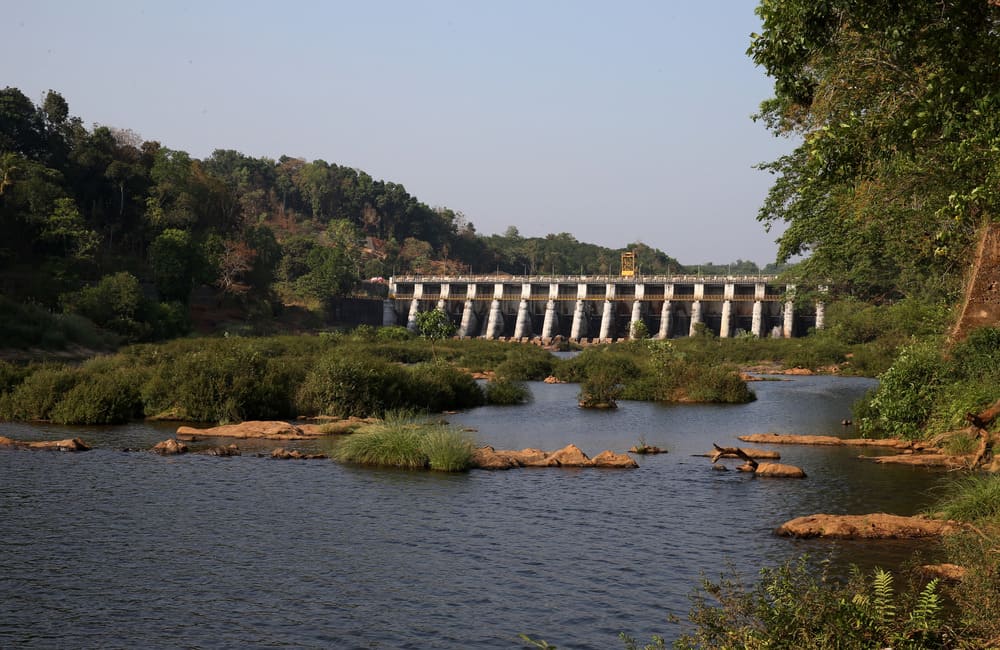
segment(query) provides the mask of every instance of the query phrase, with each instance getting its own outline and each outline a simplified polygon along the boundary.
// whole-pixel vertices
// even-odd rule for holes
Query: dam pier
[[[505,275],[427,276],[391,276],[383,310],[383,326],[404,325],[415,330],[417,313],[440,308],[457,327],[458,336],[549,342],[557,337],[574,341],[603,342],[630,338],[635,324],[640,322],[651,337],[662,339],[690,336],[703,326],[722,338],[746,333],[759,337],[802,337],[811,329],[824,328],[824,302],[815,299],[806,306],[796,299],[796,286],[780,283],[772,276],[737,277],[667,276],[630,277],[614,276],[513,276]]]

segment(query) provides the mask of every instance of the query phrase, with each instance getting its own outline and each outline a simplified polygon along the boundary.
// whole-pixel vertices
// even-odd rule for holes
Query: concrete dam
[[[415,330],[417,313],[438,308],[446,313],[458,329],[457,336],[502,339],[551,341],[557,337],[575,341],[610,341],[629,338],[634,323],[642,322],[650,336],[662,339],[689,336],[702,326],[724,338],[746,333],[759,337],[791,337],[805,335],[812,328],[824,328],[824,302],[815,300],[806,308],[795,300],[795,285],[781,284],[771,276],[745,277],[655,276],[641,277],[597,276],[395,276],[389,279],[389,297],[384,301],[383,326],[404,325]]]

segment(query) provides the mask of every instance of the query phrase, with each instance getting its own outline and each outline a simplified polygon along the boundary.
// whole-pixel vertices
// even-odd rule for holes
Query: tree
[[[799,136],[803,141],[792,153],[762,167],[778,177],[757,217],[768,226],[785,221],[789,226],[779,239],[779,262],[801,254],[809,255],[799,271],[849,284],[870,296],[944,292],[957,287],[956,273],[979,225],[1000,211],[1000,83],[994,68],[1000,57],[1000,6],[981,0],[922,0],[906,3],[788,0],[765,0],[756,9],[764,24],[761,33],[754,35],[748,54],[775,79],[774,96],[763,103],[758,117],[776,134]]]
[[[456,333],[456,328],[446,313],[439,309],[436,309],[418,313],[416,319],[417,329],[421,337],[430,341],[432,350],[432,355],[436,358],[436,353],[434,347],[435,342],[452,337]]]
[[[200,265],[202,261],[199,251],[188,232],[180,229],[167,229],[152,242],[149,251],[149,262],[154,280],[161,295],[166,301],[175,300],[186,304],[196,280]]]

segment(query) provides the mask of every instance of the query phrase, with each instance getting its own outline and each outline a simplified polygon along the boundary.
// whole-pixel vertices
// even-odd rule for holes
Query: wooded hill
[[[188,303],[195,287],[210,287],[217,303],[266,313],[283,304],[305,304],[320,310],[326,300],[366,290],[363,280],[398,273],[617,273],[621,250],[579,242],[568,232],[526,239],[512,226],[502,235],[481,236],[460,211],[425,205],[399,184],[375,179],[363,171],[319,160],[254,158],[232,150],[217,150],[203,161],[125,129],[103,126],[85,127],[58,92],[49,91],[38,107],[16,87],[0,90],[0,295],[7,306],[29,302],[46,310],[81,315],[132,340],[167,337],[186,331]],[[753,262],[687,268],[660,250],[638,243],[628,246],[637,253],[639,267],[644,273],[693,272],[758,273]]]

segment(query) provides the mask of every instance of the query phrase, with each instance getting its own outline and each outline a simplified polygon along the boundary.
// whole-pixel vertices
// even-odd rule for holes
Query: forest
[[[26,329],[47,329],[46,313],[90,323],[127,341],[157,340],[184,334],[191,328],[191,302],[195,291],[203,302],[253,318],[270,319],[292,306],[314,314],[313,323],[324,324],[324,310],[336,296],[379,296],[380,285],[367,280],[405,273],[615,274],[622,250],[577,241],[569,232],[524,238],[513,225],[501,235],[482,236],[464,214],[445,207],[430,207],[395,182],[376,180],[366,172],[320,160],[254,158],[232,150],[216,150],[204,161],[123,128],[97,125],[87,129],[60,93],[50,90],[37,105],[16,87],[0,90],[0,297],[10,318],[3,331],[7,345],[59,343],[39,339]],[[759,273],[754,262],[686,267],[660,250],[638,242],[626,247],[636,252],[639,271],[646,273]]]

